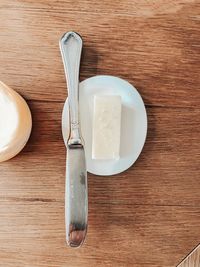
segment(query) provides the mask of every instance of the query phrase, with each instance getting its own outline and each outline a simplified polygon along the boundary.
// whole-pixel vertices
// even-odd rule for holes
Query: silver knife
[[[82,47],[82,39],[76,32],[67,32],[60,38],[60,49],[62,57],[68,89],[69,116],[70,120],[70,132],[66,147],[67,149],[66,172],[65,201],[65,213],[66,235],[66,240],[69,246],[74,247],[80,247],[84,241],[87,231],[88,205],[87,178],[86,164],[84,147],[84,143],[81,134],[79,116],[79,106],[78,102],[79,88],[79,76],[80,62]]]

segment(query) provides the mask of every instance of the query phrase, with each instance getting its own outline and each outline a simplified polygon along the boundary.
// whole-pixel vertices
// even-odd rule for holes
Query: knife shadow
[[[92,47],[90,47],[86,45],[82,47],[84,48],[83,49],[81,58],[80,75],[80,81],[81,81],[92,76],[94,76],[98,74],[98,58],[97,51]],[[99,55],[99,52],[98,53]]]

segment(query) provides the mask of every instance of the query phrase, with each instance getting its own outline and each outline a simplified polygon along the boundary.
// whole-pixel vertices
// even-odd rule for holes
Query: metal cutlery
[[[79,94],[79,73],[82,45],[82,38],[76,32],[67,32],[60,38],[60,49],[65,72],[68,90],[69,115],[70,123],[70,132],[66,146],[67,151],[66,168],[65,204],[66,241],[70,247],[80,247],[84,241],[87,231],[88,205],[87,178],[86,164],[84,147],[84,143],[81,134],[79,115],[79,104],[78,100]]]

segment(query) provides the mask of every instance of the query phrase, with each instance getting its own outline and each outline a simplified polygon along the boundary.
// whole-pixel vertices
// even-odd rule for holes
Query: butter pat
[[[120,139],[121,117],[121,97],[117,95],[105,95],[99,96],[95,95],[94,98],[94,105],[93,128],[92,152],[92,159],[100,159],[104,160],[113,159],[119,159],[120,155]]]
[[[0,162],[7,160],[13,157],[20,152],[25,145],[30,135],[32,126],[32,121],[30,109],[24,99],[16,92],[10,88],[0,81]]]

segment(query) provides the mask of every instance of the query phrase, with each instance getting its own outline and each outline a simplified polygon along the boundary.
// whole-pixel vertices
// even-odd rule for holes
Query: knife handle
[[[64,68],[66,80],[68,88],[69,114],[70,112],[70,136],[71,142],[77,143],[81,143],[81,139],[79,119],[78,93],[79,81],[79,75],[80,63],[82,48],[82,39],[78,33],[74,32],[67,32],[61,37],[60,42],[60,49],[62,57]]]

